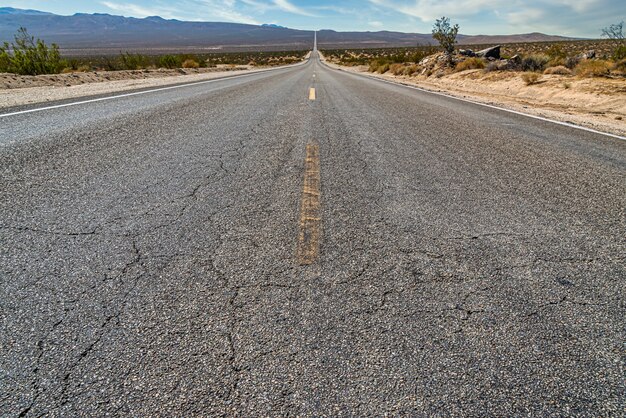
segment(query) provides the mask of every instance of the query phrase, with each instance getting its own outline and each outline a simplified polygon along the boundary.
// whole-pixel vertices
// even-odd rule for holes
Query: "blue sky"
[[[538,31],[550,34],[590,37],[600,37],[600,28],[626,19],[626,0],[360,0],[153,0],[24,0],[12,1],[0,0],[0,5],[22,8],[30,8],[62,14],[72,14],[78,12],[91,13],[95,12],[137,17],[153,15],[184,20],[225,21],[248,23],[273,23],[300,29],[371,30],[393,30],[409,32],[429,32],[435,18],[444,15],[451,17],[453,21],[459,23],[463,34],[500,34],[523,33]]]

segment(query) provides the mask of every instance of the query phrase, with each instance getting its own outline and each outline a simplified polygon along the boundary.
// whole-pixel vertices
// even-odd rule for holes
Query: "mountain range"
[[[257,25],[217,22],[193,22],[174,20],[167,20],[157,16],[147,17],[142,19],[104,14],[92,14],[78,13],[68,17],[39,11],[2,7],[0,11],[0,41],[11,41],[13,36],[20,27],[28,28],[29,33],[50,43],[56,43],[66,52],[106,51],[161,50],[220,50],[228,51],[245,50],[296,50],[313,48],[313,31],[290,29],[275,24]],[[368,32],[339,32],[332,30],[322,30],[317,32],[319,48],[352,48],[408,46],[435,44],[430,34],[392,32],[388,31]],[[552,41],[568,40],[568,38],[537,33],[530,34],[494,36],[484,35],[458,35],[459,44],[475,44]]]

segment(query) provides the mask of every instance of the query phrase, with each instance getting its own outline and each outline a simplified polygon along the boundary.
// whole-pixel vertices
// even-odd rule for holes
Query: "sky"
[[[487,34],[507,34],[537,32],[557,35],[596,38],[600,37],[601,28],[626,19],[626,0],[360,0],[131,0],[20,0],[14,1],[0,0],[0,6],[33,9],[68,15],[78,12],[87,13],[106,13],[133,17],[160,16],[164,18],[197,21],[220,21],[259,24],[276,24],[292,28],[312,30],[329,29],[344,31],[371,31],[386,30],[408,32],[430,33],[434,19],[446,15],[461,26],[461,33],[470,35]]]

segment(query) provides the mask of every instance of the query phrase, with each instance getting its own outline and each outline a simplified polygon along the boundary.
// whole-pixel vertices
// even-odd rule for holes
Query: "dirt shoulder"
[[[232,75],[263,71],[268,68],[244,66],[219,66],[215,68],[189,69],[159,69],[151,70],[117,71],[80,72],[64,74],[31,76],[23,76],[12,74],[0,73],[0,109],[23,105],[49,102],[67,99],[126,91],[137,89],[165,86],[173,84],[201,81]]]
[[[325,61],[328,66],[350,72],[365,74],[369,76],[416,86],[428,90],[445,93],[454,96],[547,118],[570,123],[626,137],[626,79],[590,78],[578,78],[573,76],[551,75],[543,75],[539,84],[527,86],[522,80],[519,72],[506,71],[492,72],[485,72],[481,70],[468,70],[443,76],[439,78],[420,76],[396,76],[389,73],[383,74],[373,74],[368,72],[366,66],[349,67]]]

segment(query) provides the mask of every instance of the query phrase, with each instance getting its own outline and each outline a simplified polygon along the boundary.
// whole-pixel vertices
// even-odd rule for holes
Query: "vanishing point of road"
[[[298,66],[120,97],[13,109],[0,114],[0,415],[9,416],[469,416],[624,416],[626,405],[625,363],[626,319],[626,141],[330,69],[313,56]]]

